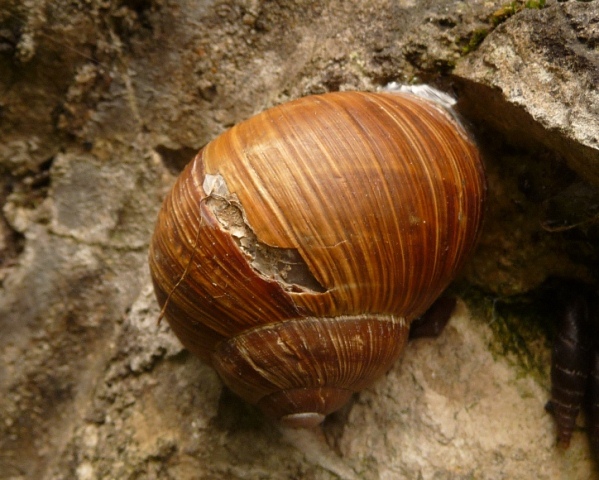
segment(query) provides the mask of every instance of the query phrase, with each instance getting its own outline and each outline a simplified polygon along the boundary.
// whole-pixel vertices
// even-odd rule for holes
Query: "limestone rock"
[[[552,273],[591,279],[598,264],[592,226],[574,235],[555,235],[542,229],[545,202],[570,195],[575,174],[561,166],[562,156],[588,181],[597,182],[597,40],[598,2],[548,2],[545,10],[523,8],[493,30],[492,17],[506,3],[500,0],[418,2],[413,0],[263,2],[258,0],[204,1],[0,0],[0,469],[0,478],[86,479],[115,478],[269,478],[518,479],[589,478],[595,473],[583,431],[577,431],[568,452],[554,449],[554,424],[542,407],[548,398],[549,321],[526,322],[533,316],[511,307],[514,294],[536,289]],[[159,323],[146,264],[147,247],[158,208],[174,177],[200,147],[230,126],[271,105],[303,95],[331,90],[376,89],[391,81],[418,83],[426,80],[460,93],[460,104],[477,133],[489,167],[490,211],[480,250],[455,289],[464,299],[446,330],[438,339],[414,341],[388,375],[314,432],[283,431],[224,389],[214,372],[184,351],[165,323]],[[559,196],[547,194],[545,178],[560,179]],[[492,31],[478,48],[473,48],[482,31]]]

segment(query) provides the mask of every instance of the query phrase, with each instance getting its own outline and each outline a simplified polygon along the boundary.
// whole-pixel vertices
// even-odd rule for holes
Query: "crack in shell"
[[[235,194],[229,192],[224,178],[219,174],[206,174],[203,184],[203,189],[207,196],[206,203],[223,229],[229,233],[239,248],[244,253],[253,269],[264,277],[277,281],[286,291],[300,293],[308,291],[322,293],[328,291],[323,286],[314,276],[298,250],[293,248],[282,248],[268,245],[259,240],[248,223],[243,207]]]

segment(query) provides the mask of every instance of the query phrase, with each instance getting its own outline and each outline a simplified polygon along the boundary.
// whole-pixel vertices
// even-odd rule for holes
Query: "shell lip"
[[[302,413],[297,413],[285,415],[278,420],[282,426],[297,429],[301,428],[306,429],[313,428],[321,424],[325,420],[325,415],[321,413],[315,412],[300,412]]]
[[[283,426],[294,428],[312,428],[321,423],[327,415],[337,410],[349,401],[353,394],[351,390],[337,386],[322,386],[320,387],[302,387],[278,391],[263,397],[257,404],[266,416],[276,420]]]

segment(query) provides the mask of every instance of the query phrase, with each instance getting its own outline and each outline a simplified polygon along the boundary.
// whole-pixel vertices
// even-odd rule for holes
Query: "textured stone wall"
[[[583,429],[576,431],[569,451],[556,450],[554,423],[543,407],[549,396],[549,365],[554,306],[550,301],[559,276],[597,282],[599,186],[599,1],[548,1],[541,10],[530,2],[474,1],[258,1],[125,0],[105,1],[0,0],[0,413],[0,478],[94,479],[99,478],[282,478],[327,479],[590,478],[594,470]],[[282,430],[226,391],[213,371],[184,351],[165,323],[160,324],[147,269],[147,247],[160,203],[175,177],[196,150],[230,126],[270,106],[300,96],[334,90],[374,90],[389,82],[432,83],[459,98],[459,107],[479,141],[489,176],[488,216],[478,252],[452,290],[461,298],[453,319],[439,338],[411,342],[401,361],[386,376],[314,432]]]

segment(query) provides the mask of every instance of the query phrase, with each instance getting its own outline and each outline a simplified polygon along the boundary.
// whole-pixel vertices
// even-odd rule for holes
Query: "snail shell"
[[[558,443],[566,447],[569,445],[574,429],[577,417],[582,406],[591,368],[593,329],[589,313],[589,307],[584,295],[577,294],[566,306],[553,348],[551,375],[552,387],[552,398],[549,405],[549,409],[554,415],[558,428]]]
[[[554,342],[551,369],[551,399],[546,407],[556,420],[558,444],[565,448],[569,446],[580,410],[585,410],[586,426],[589,436],[592,451],[599,459],[599,344],[598,339],[599,299],[596,289],[584,283],[570,280],[561,289],[557,297],[564,301],[564,307],[558,327],[557,336]]]
[[[171,327],[186,348],[215,367],[227,387],[285,424],[302,427],[313,426],[387,371],[400,354],[408,337],[410,321],[424,312],[452,280],[474,246],[481,225],[485,192],[484,172],[477,149],[453,116],[435,103],[410,94],[344,92],[307,97],[277,106],[233,127],[205,146],[185,169],[164,202],[151,243],[150,265],[157,298]]]

